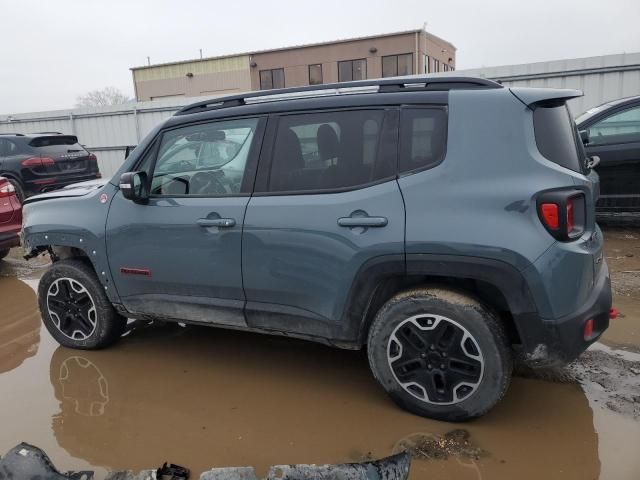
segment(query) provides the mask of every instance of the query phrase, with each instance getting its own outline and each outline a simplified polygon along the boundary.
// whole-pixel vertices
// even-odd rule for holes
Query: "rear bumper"
[[[86,181],[94,180],[102,178],[100,173],[98,171],[76,176],[63,176],[32,180],[26,180],[24,185],[27,192],[35,194],[48,192],[62,188],[69,185]]]
[[[20,240],[19,236],[17,232],[4,232],[0,234],[0,250],[4,250],[6,249],[20,246]]]
[[[609,316],[612,303],[611,285],[607,265],[603,264],[595,280],[591,293],[587,300],[577,311],[556,319],[542,319],[542,325],[544,342],[534,346],[530,345],[529,351],[525,353],[525,361],[532,366],[537,367],[564,364],[572,361],[576,358],[602,335],[609,325]],[[589,319],[593,320],[593,333],[590,337],[585,339],[584,334],[585,325]]]

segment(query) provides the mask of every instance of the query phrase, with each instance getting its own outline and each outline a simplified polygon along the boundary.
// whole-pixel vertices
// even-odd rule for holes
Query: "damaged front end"
[[[310,464],[278,465],[272,466],[263,480],[406,480],[409,475],[411,456],[406,451],[398,454],[375,461],[356,463],[317,465]],[[47,455],[39,448],[25,443],[21,443],[9,451],[5,456],[0,458],[0,480],[20,480],[24,479],[53,480],[94,480],[94,471],[62,472],[57,470]],[[190,473],[187,468],[165,463],[162,467],[135,473],[131,471],[116,471],[109,474],[106,480],[188,480]],[[214,468],[201,474],[199,480],[259,480],[253,467],[225,467]]]

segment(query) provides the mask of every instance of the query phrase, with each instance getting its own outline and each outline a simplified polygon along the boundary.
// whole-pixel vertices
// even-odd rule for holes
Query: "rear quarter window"
[[[403,174],[429,168],[435,166],[441,162],[445,155],[447,132],[447,115],[444,108],[434,107],[424,108],[404,108],[401,113],[400,128],[400,139],[399,172]]]
[[[583,166],[581,148],[577,142],[577,130],[567,107],[565,103],[550,105],[537,105],[533,112],[533,119],[537,148],[542,155],[549,160],[563,167],[583,173]]]

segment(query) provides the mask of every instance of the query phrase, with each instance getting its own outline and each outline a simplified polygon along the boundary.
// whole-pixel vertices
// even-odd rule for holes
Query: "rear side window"
[[[268,188],[269,192],[298,191],[316,191],[342,189],[366,184],[393,175],[395,158],[391,149],[381,147],[382,139],[389,140],[383,133],[385,116],[384,110],[356,110],[292,115],[280,117],[276,135]]]
[[[566,104],[546,106],[541,105],[536,107],[533,112],[533,118],[536,143],[539,151],[547,159],[563,167],[579,172],[583,171],[582,163],[577,142],[577,131]]]
[[[9,156],[14,155],[17,153],[18,149],[16,145],[16,144],[9,140],[5,139],[0,139],[0,156]]]
[[[66,145],[75,145],[78,141],[77,137],[73,136],[63,135],[58,136],[54,136],[38,137],[33,139],[29,144],[30,146],[37,147],[59,146]]]
[[[402,110],[400,124],[400,145],[399,172],[404,173],[432,167],[441,162],[445,155],[447,128],[447,116],[444,108],[407,108]]]

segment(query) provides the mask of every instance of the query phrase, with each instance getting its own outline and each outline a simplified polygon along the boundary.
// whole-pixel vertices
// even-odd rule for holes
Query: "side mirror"
[[[582,141],[585,146],[589,144],[590,140],[589,130],[580,130],[579,133],[580,137]]]
[[[139,172],[131,172],[123,173],[120,178],[119,186],[123,194],[124,198],[137,202],[143,202],[147,200],[149,196],[148,185],[148,177],[146,172],[141,171]]]
[[[598,156],[592,156],[587,158],[586,167],[590,170],[595,168],[600,162],[600,157]]]

